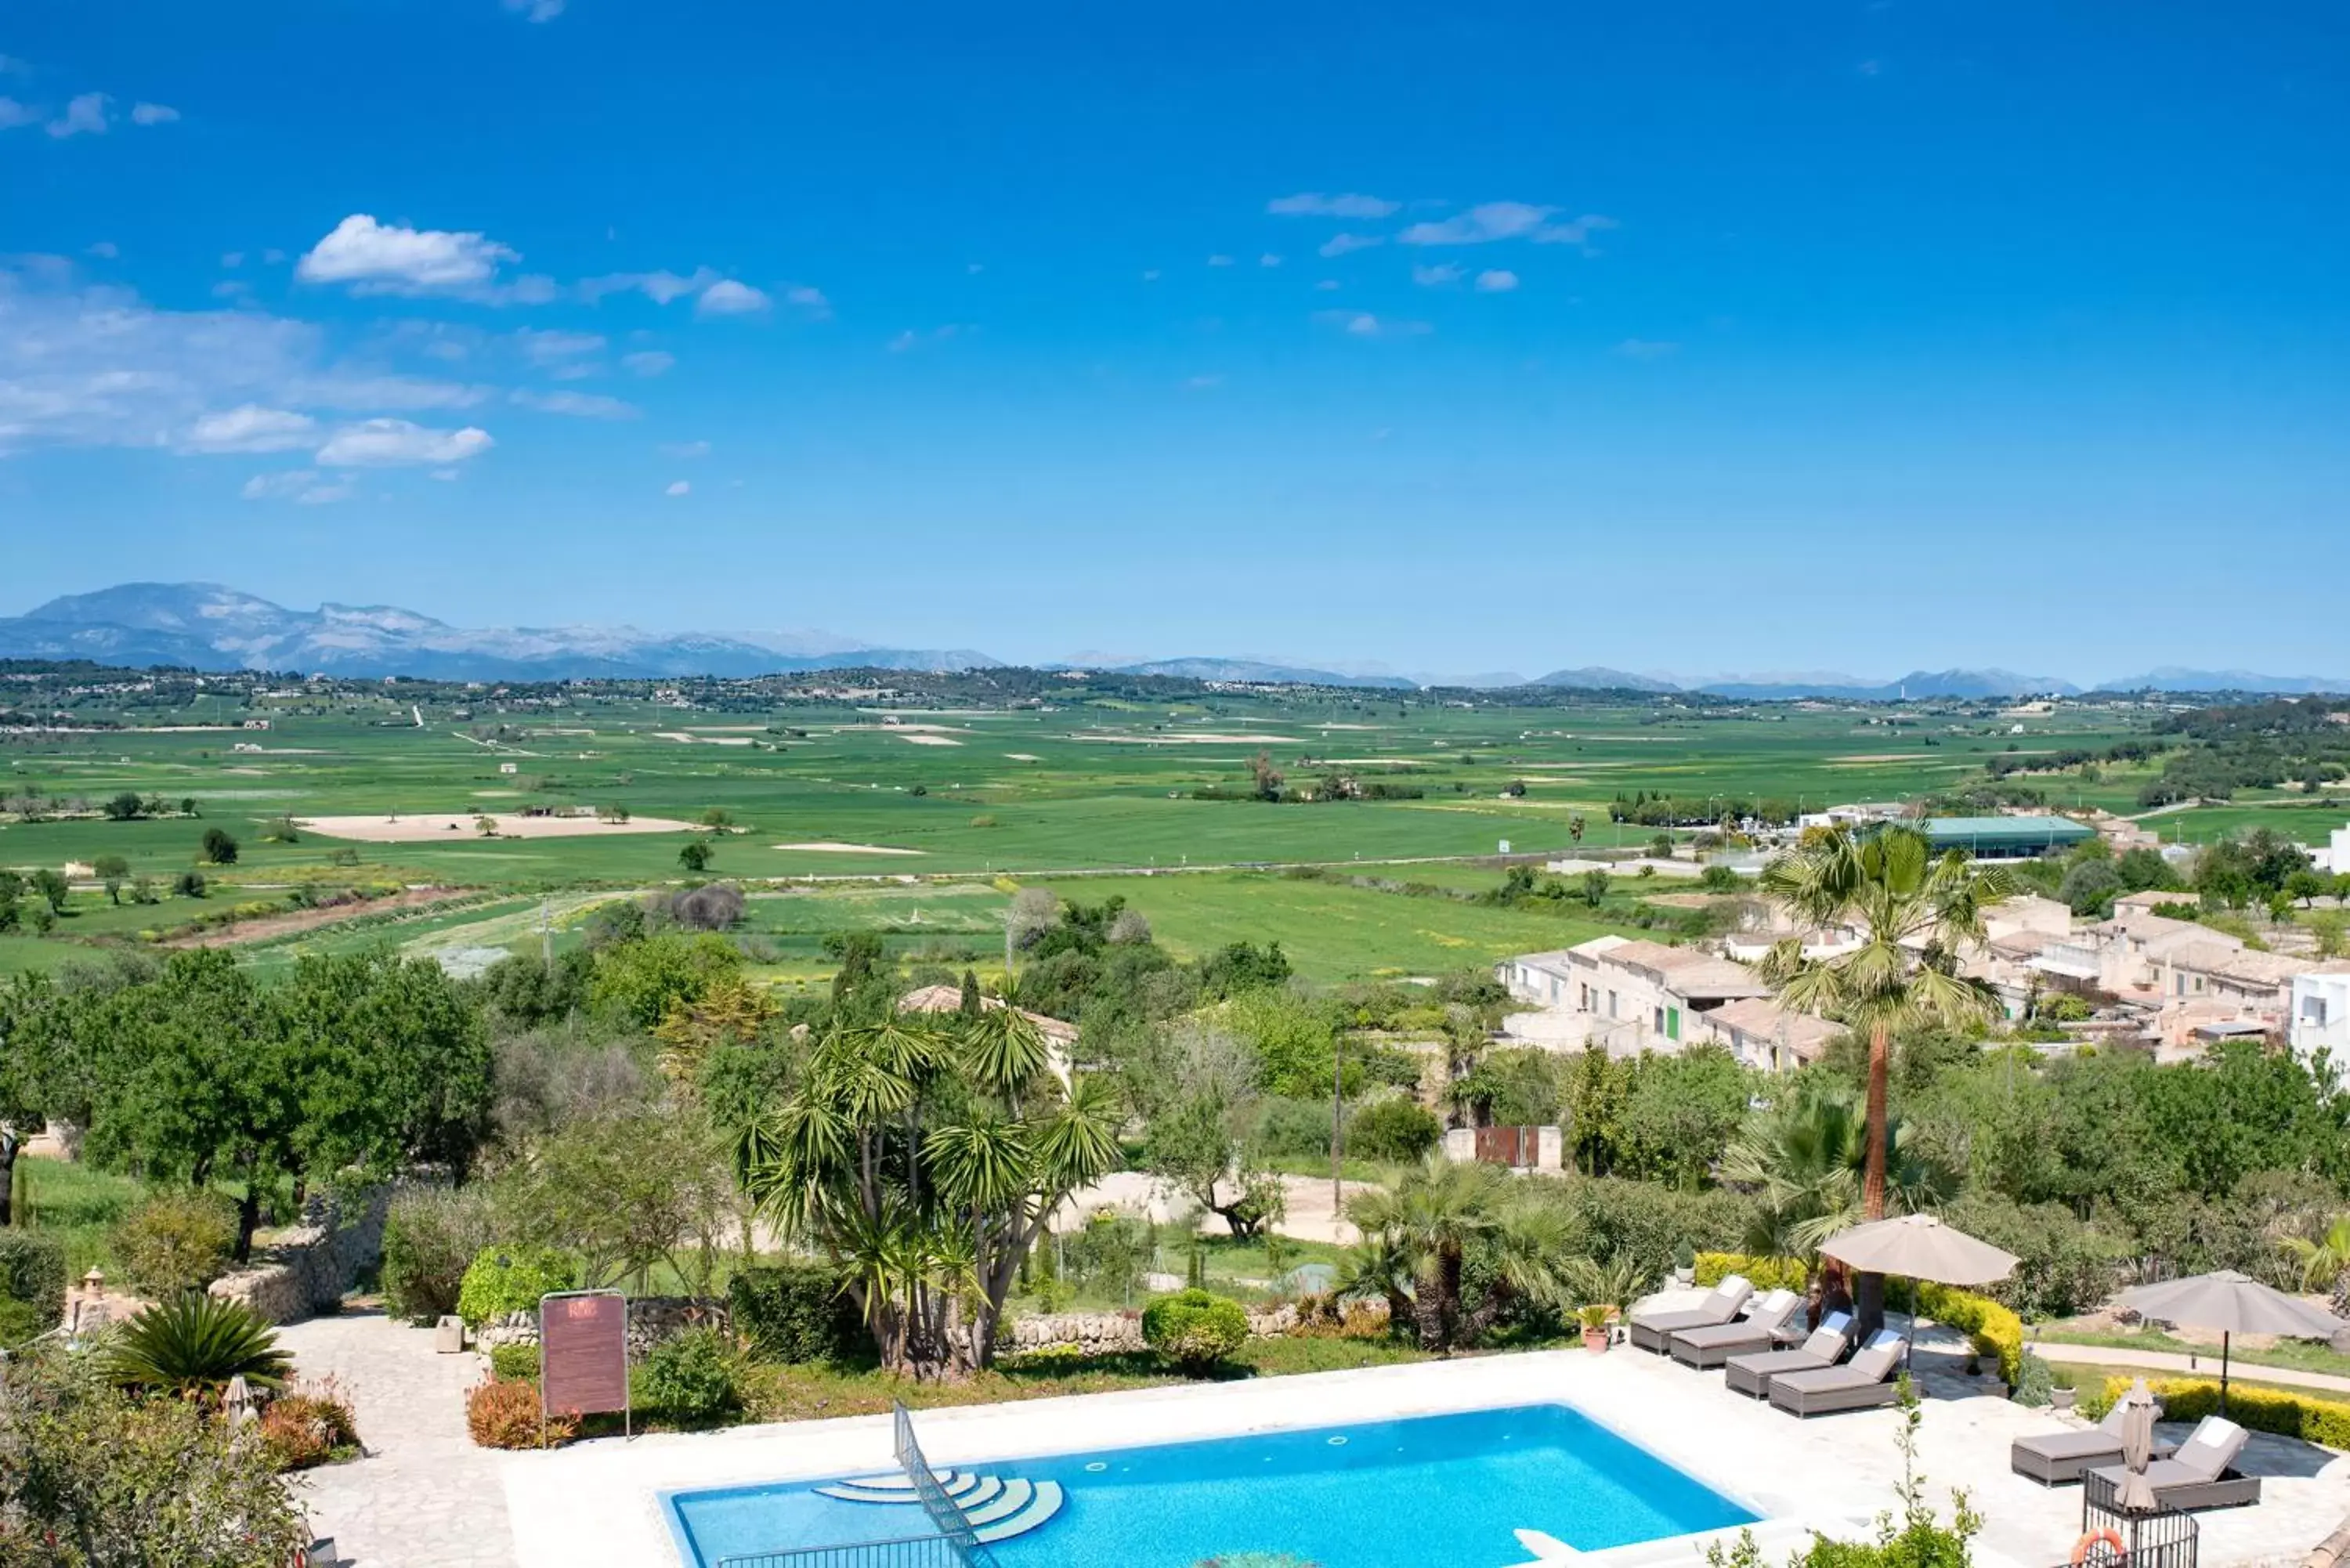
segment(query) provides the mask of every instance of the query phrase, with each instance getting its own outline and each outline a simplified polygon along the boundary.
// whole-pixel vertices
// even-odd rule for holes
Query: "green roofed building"
[[[2038,815],[1928,818],[1922,826],[1935,851],[1963,850],[1979,858],[1998,859],[2033,857],[2073,846],[2095,836],[2092,827],[2059,815]]]

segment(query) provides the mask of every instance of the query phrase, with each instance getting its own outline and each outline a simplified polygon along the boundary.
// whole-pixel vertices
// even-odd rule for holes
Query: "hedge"
[[[733,1330],[765,1357],[785,1363],[826,1362],[843,1358],[857,1347],[861,1330],[857,1308],[845,1290],[842,1272],[823,1262],[802,1262],[740,1270],[729,1280],[728,1295]]]
[[[2002,1380],[2012,1386],[2020,1379],[2024,1345],[2023,1324],[2015,1313],[1987,1298],[1938,1284],[1919,1282],[1915,1290],[1917,1308],[1922,1314],[1968,1334],[1977,1354],[1996,1359]],[[1808,1282],[1808,1272],[1802,1261],[1718,1252],[1700,1252],[1695,1257],[1696,1282],[1711,1287],[1731,1272],[1742,1274],[1759,1290],[1779,1289],[1803,1290]]]
[[[2243,1428],[2291,1437],[2334,1450],[2350,1449],[2350,1404],[2277,1390],[2230,1385],[2226,1415]],[[2215,1379],[2166,1378],[2148,1381],[2167,1420],[2193,1421],[2219,1412],[2219,1385]],[[2132,1377],[2111,1376],[2096,1397],[2083,1402],[2082,1412],[2101,1417],[2132,1386]]]

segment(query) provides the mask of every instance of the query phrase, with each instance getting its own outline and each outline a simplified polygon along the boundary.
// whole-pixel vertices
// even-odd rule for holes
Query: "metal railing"
[[[886,1541],[789,1550],[723,1557],[715,1568],[960,1568],[962,1559],[950,1537],[935,1534]]]
[[[941,1484],[918,1443],[910,1412],[901,1402],[893,1401],[894,1453],[940,1534],[953,1543],[961,1563],[967,1568],[998,1568],[990,1548],[977,1540],[965,1515]]]
[[[2199,1542],[2199,1523],[2191,1514],[2175,1511],[2133,1511],[2117,1506],[2116,1482],[2094,1469],[2084,1477],[2082,1533],[2085,1538],[2096,1532],[2109,1531],[2122,1542],[2121,1552],[2114,1554],[2107,1544],[2095,1547],[2085,1562],[2106,1568],[2126,1563],[2128,1568],[2197,1568]]]

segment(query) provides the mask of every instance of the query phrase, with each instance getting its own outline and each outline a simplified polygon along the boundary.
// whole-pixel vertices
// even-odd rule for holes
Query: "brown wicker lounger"
[[[1799,1348],[1732,1356],[1725,1362],[1725,1386],[1758,1400],[1767,1398],[1771,1379],[1782,1374],[1821,1369],[1835,1366],[1848,1348],[1853,1319],[1848,1313],[1831,1313]]]
[[[2117,1403],[2098,1426],[2085,1429],[2067,1429],[2016,1438],[2011,1448],[2011,1471],[2048,1487],[2080,1481],[2091,1467],[2122,1463],[2123,1447],[2120,1428],[2122,1407]],[[2157,1459],[2170,1457],[2174,1445],[2157,1440],[2154,1452]]]
[[[1773,1348],[1802,1302],[1793,1291],[1776,1290],[1759,1300],[1744,1318],[1732,1322],[1679,1331],[1669,1335],[1669,1352],[1674,1359],[1699,1369],[1721,1366],[1732,1355],[1765,1352]]]
[[[1769,1394],[1773,1406],[1801,1417],[1875,1407],[1891,1404],[1898,1395],[1893,1375],[1901,1362],[1907,1341],[1888,1331],[1881,1331],[1845,1366],[1779,1375],[1772,1379]]]
[[[1633,1315],[1629,1326],[1629,1341],[1634,1346],[1660,1355],[1666,1354],[1670,1334],[1683,1330],[1728,1323],[1737,1314],[1753,1291],[1750,1282],[1742,1275],[1727,1275],[1699,1307],[1677,1311]]]

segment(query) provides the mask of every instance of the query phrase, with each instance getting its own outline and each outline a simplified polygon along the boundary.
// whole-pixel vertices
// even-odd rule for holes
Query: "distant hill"
[[[1604,667],[1587,667],[1580,669],[1555,670],[1528,683],[1536,686],[1580,690],[1617,691],[1634,691],[1664,693],[1685,690],[1672,682]]]
[[[2159,691],[2179,693],[2237,692],[2289,695],[2321,693],[2350,693],[2350,678],[2303,676],[2278,677],[2241,670],[2208,670],[2177,667],[2160,667],[2145,673],[2102,682],[2093,690],[2100,692]]]
[[[52,600],[18,618],[0,618],[0,658],[88,659],[118,665],[182,665],[202,670],[265,669],[357,677],[399,675],[451,680],[639,679],[692,675],[744,676],[847,666],[938,670],[993,667],[999,662],[976,651],[888,649],[852,645],[788,653],[743,639],[702,634],[650,634],[631,628],[594,626],[468,629],[397,607],[323,605],[316,611],[296,611],[220,585],[136,583]]]
[[[2082,689],[2068,681],[2051,676],[2026,676],[1998,669],[1978,670],[1955,669],[1937,672],[1915,671],[1894,681],[1870,682],[1858,678],[1831,674],[1745,680],[1732,677],[1704,683],[1694,689],[1721,696],[1757,701],[1777,701],[1810,698],[1877,701],[1936,699],[2003,699],[2036,695],[2076,695]]]
[[[1116,673],[1170,676],[1207,681],[1227,681],[1405,690],[1418,690],[1418,682],[1399,675],[1353,676],[1337,672],[1243,659],[1205,657],[1191,657],[1146,662],[1116,667]]]

